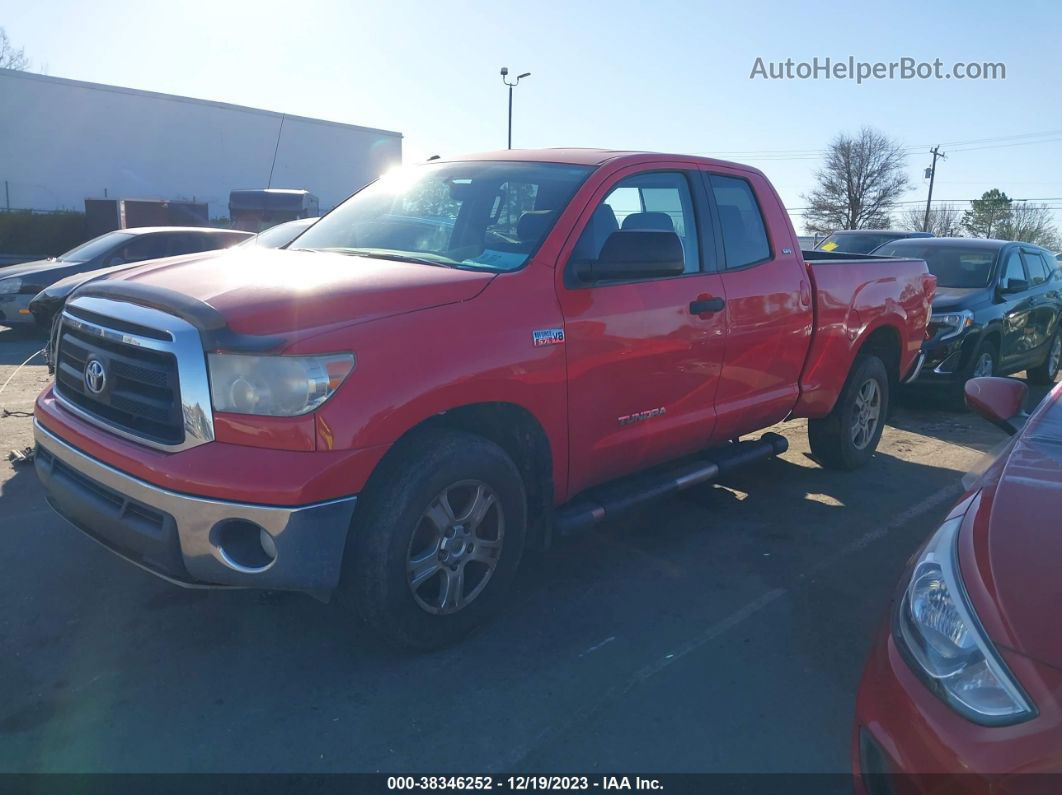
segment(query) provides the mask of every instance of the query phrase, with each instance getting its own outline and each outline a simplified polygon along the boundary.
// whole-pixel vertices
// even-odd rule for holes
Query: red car
[[[853,761],[857,791],[869,795],[892,793],[1042,793],[1062,791],[1062,778],[1030,775],[1062,772],[1062,634],[1059,623],[1062,589],[1062,383],[1057,386],[1029,418],[1021,411],[1028,390],[1023,382],[1003,378],[977,378],[966,384],[968,405],[1014,436],[1007,448],[952,511],[910,563],[868,661],[859,691],[853,742]]]
[[[895,384],[917,374],[935,281],[922,260],[821,254],[806,262],[782,202],[762,172],[736,164],[685,156],[588,150],[509,151],[424,164],[376,181],[316,223],[284,251],[244,247],[221,258],[171,259],[84,284],[68,300],[57,335],[57,378],[36,403],[37,468],[53,507],[91,537],[153,572],[181,584],[285,589],[344,598],[375,629],[405,645],[434,646],[460,636],[496,610],[527,548],[784,451],[783,436],[737,441],[788,417],[808,417],[811,449],[823,464],[851,470],[872,458]]]

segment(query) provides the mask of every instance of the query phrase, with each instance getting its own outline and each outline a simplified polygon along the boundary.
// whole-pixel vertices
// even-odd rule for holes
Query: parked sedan
[[[91,240],[80,248],[113,236],[121,236],[116,247],[112,244],[112,254],[100,256],[79,266],[40,272],[55,277],[28,302],[28,308],[40,329],[50,329],[54,317],[75,287],[96,278],[128,269],[148,260],[185,254],[196,254],[229,247],[255,238],[250,232],[178,226],[174,227],[148,227],[109,232],[101,238]],[[59,258],[60,263],[80,249],[76,248]],[[45,280],[46,276],[33,276],[33,282]]]
[[[831,252],[858,254],[879,253],[876,249],[883,245],[897,240],[909,238],[929,238],[934,236],[930,233],[895,230],[842,230],[834,232],[827,237],[818,245],[817,250]]]
[[[1028,420],[1021,411],[1028,387],[1014,379],[978,378],[965,385],[970,407],[1015,436],[1003,453],[980,478],[911,561],[867,663],[859,691],[852,749],[857,791],[870,795],[881,793],[1058,793],[1059,777],[1050,780],[1028,774],[1062,774],[1062,633],[1058,619],[1062,582],[1057,565],[1062,558],[1062,536],[1055,524],[1062,510],[1062,385],[1057,386]]]
[[[0,325],[14,326],[35,323],[35,318],[29,307],[30,302],[41,290],[58,281],[72,275],[169,256],[226,248],[250,237],[246,232],[193,227],[144,227],[110,232],[89,241],[55,258],[4,268],[0,280]],[[44,319],[42,328],[50,328],[50,319]]]
[[[971,377],[1009,374],[1026,371],[1032,383],[1045,384],[1053,382],[1062,361],[1062,339],[1059,335],[1059,318],[1062,311],[1062,279],[1053,253],[1028,243],[960,238],[896,240],[874,253],[890,256],[923,258],[938,281],[928,339],[922,348],[926,359],[915,385],[949,389],[954,402],[961,402],[963,385]]]

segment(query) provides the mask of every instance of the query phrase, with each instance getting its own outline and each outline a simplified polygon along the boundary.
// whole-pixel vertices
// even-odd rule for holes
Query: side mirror
[[[583,281],[617,280],[670,277],[684,273],[684,255],[681,241],[677,234],[669,231],[631,230],[620,230],[609,234],[596,261],[581,263],[575,271]]]
[[[1010,279],[1006,285],[1000,285],[999,290],[1000,295],[1010,295],[1026,291],[1029,287],[1028,282],[1024,280]]]
[[[1028,391],[1027,384],[1016,379],[996,377],[980,377],[969,380],[965,385],[965,396],[967,405],[990,422],[1011,435],[1016,434],[1027,418],[1023,409]]]

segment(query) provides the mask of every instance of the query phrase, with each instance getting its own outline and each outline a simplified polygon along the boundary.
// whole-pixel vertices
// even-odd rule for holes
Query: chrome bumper
[[[169,491],[121,472],[74,448],[35,421],[34,427],[38,453],[34,462],[52,508],[84,533],[131,562],[171,582],[190,587],[248,587],[311,592],[319,596],[334,589],[338,583],[347,535],[357,498],[349,497],[305,506],[281,507],[239,503],[191,496]],[[259,548],[257,558],[246,550],[260,537],[271,558]]]

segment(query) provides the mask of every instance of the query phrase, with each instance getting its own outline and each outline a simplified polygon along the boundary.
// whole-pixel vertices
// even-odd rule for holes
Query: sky
[[[1018,199],[1046,199],[1062,229],[1062,63],[1056,46],[1062,29],[1062,3],[1057,0],[868,3],[780,0],[734,3],[615,0],[517,3],[405,0],[337,2],[240,2],[187,0],[164,4],[112,0],[0,0],[0,24],[32,60],[31,69],[56,76],[176,94],[401,131],[406,164],[437,155],[505,148],[507,94],[498,69],[533,73],[514,90],[514,147],[587,146],[703,154],[755,165],[771,178],[797,222],[825,146],[838,134],[873,125],[906,148],[911,186],[903,201],[924,204],[928,185],[923,173],[935,143],[948,155],[938,168],[933,200],[967,200],[995,187]],[[862,61],[942,60],[945,72],[956,62],[1003,62],[1006,80],[769,80],[749,78],[756,61],[848,60]]]

